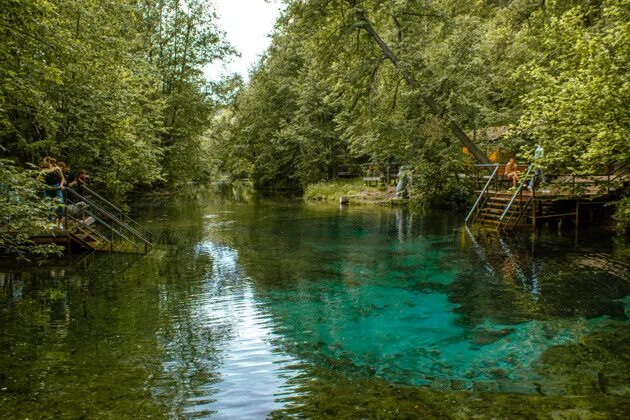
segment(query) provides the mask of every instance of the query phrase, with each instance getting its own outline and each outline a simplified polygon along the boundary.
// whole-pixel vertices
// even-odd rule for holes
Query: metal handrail
[[[465,220],[465,223],[469,223],[468,222],[472,214],[479,204],[479,203],[481,199],[485,194],[490,184],[495,177],[497,172],[500,165],[498,164],[483,164],[481,165],[475,165],[478,166],[495,166],[495,168],[492,174],[486,183],[484,187],[478,197],[475,203],[471,209]]]
[[[82,188],[92,195],[95,196],[102,202],[113,209],[118,215],[119,220],[124,222],[128,224],[132,224],[144,232],[142,235],[148,237],[149,241],[152,241],[152,236],[151,232],[127,215],[118,207],[105,198],[88,187],[82,185]]]
[[[89,210],[85,210],[85,212],[96,219],[100,224],[104,226],[113,234],[114,232],[120,237],[133,245],[134,247],[138,248],[140,247],[136,243],[120,232],[115,229],[113,224],[108,223],[98,216]],[[96,206],[88,200],[87,203],[93,206],[106,216],[111,219],[110,215],[106,212]],[[116,247],[113,241],[113,236],[111,239],[106,240],[111,247]]]
[[[91,211],[84,210],[84,212],[88,214],[91,218],[92,217],[111,232],[115,232],[114,227],[103,220]],[[110,248],[114,248],[115,246],[113,242],[113,234],[111,239],[108,239],[104,237],[105,236],[101,234],[97,235],[105,240],[104,241],[110,245]],[[71,219],[75,219],[70,215],[66,215],[66,225],[67,223],[67,218],[70,217]],[[129,241],[129,239],[123,236],[123,238]],[[92,233],[96,230],[92,229]],[[118,232],[115,233],[119,234]]]
[[[113,233],[116,233],[116,235],[128,242],[137,249],[141,247],[120,231],[116,230],[114,223],[109,223],[104,220],[89,210],[85,210],[89,215],[93,217],[102,225],[109,229],[109,230],[112,235],[111,239],[108,242],[112,248],[117,246],[114,243]],[[113,222],[117,222],[116,220],[111,218],[111,216],[107,213],[102,211],[102,209],[97,209],[109,219]],[[122,226],[118,223],[117,226]]]
[[[92,195],[96,196],[100,200],[109,206],[119,214],[121,220],[126,219],[125,223],[130,223],[136,226],[139,230],[143,231],[143,236],[146,235],[151,243],[152,241],[152,235],[150,231],[143,226],[127,215],[118,207],[85,185],[81,187]]]
[[[511,207],[516,197],[521,191],[525,183],[528,178],[528,176],[531,171],[534,165],[530,164],[527,171],[523,177],[517,189],[514,193],[510,201],[504,210],[499,220],[499,226],[500,226],[507,213]]]
[[[77,192],[70,189],[71,193],[98,211],[117,224],[118,226],[123,228],[130,233],[137,239],[141,241],[148,246],[152,248],[153,244],[141,234],[111,213],[105,210],[91,200],[83,196]],[[111,232],[116,232],[117,235],[126,240],[136,247],[139,247],[136,243],[128,238],[120,232],[116,231],[113,226],[105,222],[93,213],[88,213],[96,218],[99,222],[109,228]]]
[[[90,235],[94,235],[98,237],[102,240],[111,245],[109,239],[108,239],[94,228],[86,224],[82,221],[70,215],[66,215],[68,217],[78,225],[74,227],[80,230],[84,229],[88,231]]]
[[[102,208],[91,200],[81,195],[72,189],[72,193],[85,202],[98,210],[109,218],[113,221],[118,225],[124,228],[128,231],[135,237],[150,246],[153,244],[139,232],[112,213]]]
[[[528,208],[534,197],[532,196],[530,196],[527,201],[522,207],[518,217],[512,226],[514,227],[518,226],[521,220]]]
[[[580,182],[578,183],[586,184],[609,183],[616,180],[630,172],[630,165],[624,164],[613,173],[603,174],[592,174],[594,173],[586,174],[574,173],[570,174],[552,173],[545,173],[545,177],[571,177],[572,181],[570,182],[575,183],[576,178],[579,179],[588,179],[594,177],[607,177],[607,180],[601,180],[591,179],[585,182]],[[567,183],[568,182],[560,182],[557,184]]]

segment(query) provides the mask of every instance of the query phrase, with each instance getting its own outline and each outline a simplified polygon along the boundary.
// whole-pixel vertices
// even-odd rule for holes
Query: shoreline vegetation
[[[474,187],[457,176],[480,162],[505,162],[514,156],[521,172],[532,161],[545,174],[600,175],[608,168],[630,165],[630,124],[626,107],[630,100],[627,78],[630,52],[629,0],[604,0],[596,2],[467,2],[444,0],[434,2],[288,1],[271,34],[271,45],[252,69],[247,80],[236,74],[210,81],[203,72],[208,64],[229,59],[237,53],[226,39],[212,5],[204,0],[159,2],[124,0],[86,2],[19,0],[0,8],[0,21],[11,23],[0,30],[0,159],[17,182],[1,186],[0,213],[21,221],[19,226],[1,219],[2,229],[26,236],[40,226],[27,217],[48,203],[32,199],[38,187],[28,184],[29,165],[38,165],[44,156],[54,156],[75,168],[88,169],[95,190],[122,209],[131,197],[144,192],[176,190],[190,182],[208,182],[221,174],[250,179],[256,191],[305,192],[305,200],[338,200],[342,195],[354,203],[401,205],[390,189],[362,188],[358,182],[334,181],[342,172],[355,174],[365,162],[401,163],[414,169],[409,204],[430,208],[465,208],[473,197]],[[614,220],[621,231],[630,229],[629,186],[618,194]]]
[[[344,204],[404,206],[409,204],[409,199],[405,199],[397,197],[395,186],[387,185],[375,187],[365,185],[364,181],[360,178],[328,181],[323,181],[309,185],[304,189],[303,199],[307,201],[320,201],[333,202]],[[341,203],[342,198],[349,201],[346,203]]]
[[[65,409],[77,410],[77,417],[143,414],[142,407],[156,403],[152,416],[195,416],[172,405],[190,403],[206,410],[212,401],[255,404],[256,386],[270,388],[273,382],[259,380],[261,366],[276,366],[275,357],[261,363],[256,358],[230,359],[241,347],[260,353],[252,343],[283,358],[282,352],[315,357],[313,365],[325,366],[296,376],[281,374],[288,383],[302,383],[302,406],[291,404],[287,387],[269,398],[288,405],[269,417],[470,417],[622,418],[630,412],[630,0],[474,1],[281,0],[282,12],[269,36],[270,45],[246,77],[236,73],[208,80],[207,68],[239,54],[228,41],[211,0],[5,0],[0,8],[0,347],[7,350],[0,369],[0,412],[24,418],[23,412],[46,410],[43,416],[60,417]],[[553,236],[542,247],[535,232],[516,249],[508,241],[528,237],[528,233],[496,236],[502,219],[528,220],[525,204],[518,216],[513,203],[524,183],[513,184],[511,199],[497,189],[494,204],[486,210],[500,220],[476,238],[461,226],[472,202],[493,202],[470,178],[477,164],[501,163],[504,177],[568,178],[573,185],[572,205],[536,225],[536,178],[531,179],[532,224]],[[64,226],[68,240],[61,246],[35,242],[37,235],[60,238],[50,216],[70,208],[44,196],[46,185],[37,179],[44,155],[89,172],[93,190],[118,210],[99,220],[77,217],[73,228],[95,225],[81,236],[87,243],[108,225],[110,248],[86,248],[83,259],[65,257],[59,268],[51,261],[80,237]],[[499,387],[510,381],[509,370],[527,363],[495,352],[480,369],[464,370],[459,380],[440,380],[453,374],[443,356],[458,358],[469,341],[474,348],[535,335],[551,342],[556,335],[543,323],[512,338],[509,331],[519,324],[557,319],[568,336],[574,326],[575,342],[558,342],[538,355],[529,346],[516,346],[517,353],[537,356],[527,395]],[[415,336],[399,353],[427,359],[427,373],[440,389],[407,386],[380,374],[398,369],[387,344],[401,344],[413,329]],[[114,253],[115,221],[130,233],[145,226],[128,226],[131,205],[143,217],[153,251],[145,258],[128,254],[123,246],[116,255],[99,255],[100,250]],[[623,172],[618,188],[605,191],[615,201],[593,210],[575,192],[576,178],[609,178]],[[347,209],[338,205],[425,208],[441,217],[421,219],[413,209]],[[408,198],[398,198],[392,175],[409,171]],[[203,395],[225,377],[242,387]],[[462,340],[436,335],[435,345],[422,340],[452,326]],[[353,360],[343,340],[354,334],[360,359]],[[235,183],[206,198],[194,188],[220,190],[210,183]],[[606,241],[590,241],[581,226],[588,226]],[[388,180],[388,185],[368,186],[362,177]],[[257,310],[274,311],[274,319],[259,318]],[[264,202],[265,193],[292,197]],[[398,314],[403,323],[392,324],[385,315]],[[544,389],[535,379],[556,378]],[[215,370],[213,364],[237,369],[232,373]],[[374,347],[362,346],[365,336],[374,337]],[[308,359],[295,358],[290,364],[307,366]],[[467,389],[465,379],[485,378]],[[421,370],[415,362],[408,365],[412,376]],[[242,191],[235,180],[248,179]],[[618,236],[608,234],[613,222]]]

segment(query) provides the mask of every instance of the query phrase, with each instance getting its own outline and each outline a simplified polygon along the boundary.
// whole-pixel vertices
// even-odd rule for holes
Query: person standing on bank
[[[46,197],[56,201],[58,205],[55,210],[55,214],[49,216],[49,221],[55,219],[56,223],[56,228],[60,230],[63,213],[63,206],[64,201],[62,189],[63,189],[65,182],[62,170],[56,165],[56,160],[48,156],[44,158],[44,164],[42,165],[44,169],[41,175],[45,184],[45,188],[44,193]]]

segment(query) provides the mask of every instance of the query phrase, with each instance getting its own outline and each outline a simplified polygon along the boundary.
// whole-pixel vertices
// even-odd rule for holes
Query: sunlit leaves
[[[625,0],[610,0],[602,3],[601,18],[591,24],[587,16],[593,12],[576,6],[557,17],[541,23],[545,28],[536,37],[545,60],[528,62],[517,74],[529,82],[531,89],[523,96],[524,112],[518,128],[544,146],[546,151],[545,159],[548,166],[558,170],[568,170],[574,173],[600,172],[602,166],[613,162],[627,162],[630,158],[629,140],[630,136],[630,115],[626,109],[630,99],[630,83],[628,79],[628,64],[630,60],[630,24],[627,19],[630,3]]]

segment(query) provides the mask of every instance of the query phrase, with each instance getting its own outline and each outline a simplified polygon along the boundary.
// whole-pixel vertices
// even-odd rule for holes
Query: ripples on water
[[[145,258],[117,255],[94,256],[59,267],[25,267],[0,274],[0,373],[0,411],[9,417],[44,416],[136,416],[260,418],[270,415],[378,417],[408,416],[453,415],[456,410],[491,410],[501,393],[529,399],[543,394],[553,408],[564,407],[563,396],[584,398],[585,409],[622,410],[629,383],[628,353],[628,262],[626,245],[590,235],[578,243],[548,233],[534,241],[526,234],[504,239],[463,230],[457,216],[412,214],[404,210],[312,207],[289,201],[246,203],[203,194],[191,199],[144,209],[146,223],[159,233],[159,245]]]

